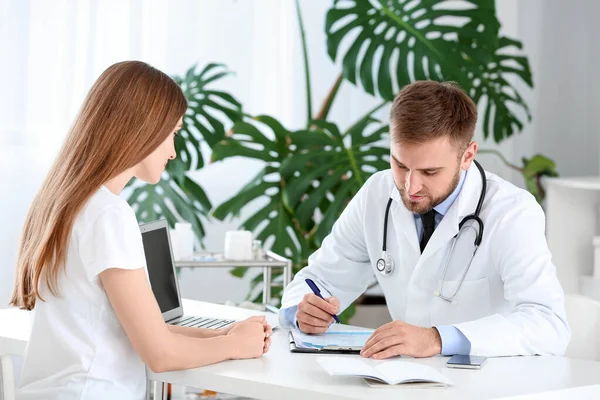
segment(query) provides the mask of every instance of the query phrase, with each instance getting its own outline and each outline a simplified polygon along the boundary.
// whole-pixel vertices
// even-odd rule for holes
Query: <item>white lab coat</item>
[[[483,239],[453,304],[433,295],[440,287],[444,268],[443,264],[462,218],[474,212],[480,195],[482,184],[479,172],[473,164],[468,171],[461,192],[435,230],[425,249],[421,255],[413,213],[404,207],[389,170],[376,173],[364,185],[348,205],[319,249],[309,259],[308,266],[299,272],[283,294],[281,322],[286,308],[297,305],[310,290],[303,280],[308,277],[312,278],[325,296],[334,296],[339,299],[342,311],[362,294],[375,276],[383,292],[392,318],[420,326],[453,325],[461,331],[471,343],[471,354],[490,356],[531,355],[563,355],[570,338],[570,332],[565,315],[564,294],[557,278],[545,237],[545,220],[544,213],[531,194],[488,172],[486,196],[480,215],[484,223]],[[442,293],[448,297],[453,293],[465,270],[473,250],[474,229],[463,229],[464,233],[457,240],[452,260],[449,264]],[[381,257],[385,207],[389,197],[393,198],[388,225],[387,250],[396,263],[392,274],[385,276],[376,270],[376,260]]]

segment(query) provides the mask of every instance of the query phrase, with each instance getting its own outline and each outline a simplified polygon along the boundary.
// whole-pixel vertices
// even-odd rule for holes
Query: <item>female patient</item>
[[[145,362],[154,372],[192,368],[226,360],[259,357],[269,349],[271,329],[262,317],[254,317],[218,331],[165,325],[148,280],[141,236],[134,212],[119,193],[133,177],[154,184],[158,182],[168,161],[175,158],[174,142],[187,106],[186,99],[177,84],[165,74],[142,62],[122,62],[109,67],[92,87],[58,157],[33,202],[25,222],[17,265],[17,276],[11,304],[24,309],[35,309],[32,331],[25,359],[18,399],[143,399],[146,387]]]

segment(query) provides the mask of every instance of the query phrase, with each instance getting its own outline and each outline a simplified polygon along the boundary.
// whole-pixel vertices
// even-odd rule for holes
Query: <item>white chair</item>
[[[15,400],[15,391],[14,376],[12,364],[11,356],[7,354],[0,354],[0,400]]]
[[[569,357],[600,361],[600,302],[586,296],[578,295],[565,295],[565,302],[567,319],[572,333],[571,340],[565,352],[565,356]]]

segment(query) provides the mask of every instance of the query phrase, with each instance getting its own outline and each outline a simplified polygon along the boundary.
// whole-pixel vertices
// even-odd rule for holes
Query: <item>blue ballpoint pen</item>
[[[313,293],[319,297],[324,300],[323,296],[321,294],[319,289],[316,285],[310,278],[306,278],[305,281],[313,292]],[[340,321],[337,315],[333,314],[332,316],[337,323],[340,323]]]

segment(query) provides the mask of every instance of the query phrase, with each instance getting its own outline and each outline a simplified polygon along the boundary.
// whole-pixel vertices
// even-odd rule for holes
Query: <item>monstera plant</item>
[[[231,95],[210,89],[216,80],[229,73],[223,66],[211,64],[198,73],[191,69],[184,78],[176,78],[183,87],[191,106],[185,116],[181,142],[176,146],[181,160],[167,167],[168,178],[155,187],[143,185],[136,188],[129,200],[137,206],[138,217],[142,220],[154,218],[162,213],[172,222],[178,215],[192,221],[199,238],[203,234],[202,219],[207,217],[211,205],[201,188],[186,176],[186,172],[203,167],[202,146],[212,149],[212,162],[235,157],[258,159],[265,167],[231,198],[211,211],[218,220],[237,216],[255,199],[263,199],[261,208],[241,222],[241,227],[252,231],[275,252],[292,259],[296,270],[305,266],[309,255],[319,247],[343,209],[372,173],[389,167],[388,125],[374,118],[375,112],[387,105],[404,85],[416,80],[450,80],[458,82],[483,110],[483,136],[499,142],[522,130],[524,123],[531,118],[528,107],[516,88],[517,80],[533,87],[530,68],[519,41],[500,35],[494,0],[445,1],[441,0],[335,0],[325,17],[328,56],[342,68],[318,111],[313,111],[311,81],[301,8],[295,0],[303,53],[306,88],[306,124],[295,128],[285,127],[272,116],[249,116],[242,112],[241,106]],[[328,118],[341,84],[353,84],[382,101],[347,128]],[[534,180],[549,169],[523,167],[522,172]],[[241,277],[248,269],[234,269],[232,273]],[[260,299],[260,293],[253,291],[252,299]],[[226,135],[225,127],[233,125]]]

